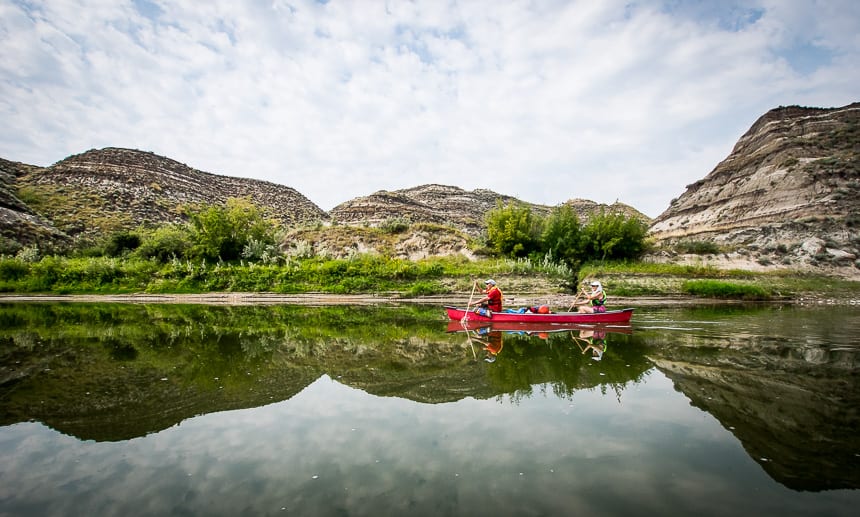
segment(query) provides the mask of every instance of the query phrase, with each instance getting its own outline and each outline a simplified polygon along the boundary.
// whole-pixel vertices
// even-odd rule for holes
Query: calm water
[[[0,515],[781,515],[855,515],[860,501],[860,308],[760,307],[636,310],[631,328],[516,332],[449,328],[440,307],[233,307],[101,304],[0,304]]]

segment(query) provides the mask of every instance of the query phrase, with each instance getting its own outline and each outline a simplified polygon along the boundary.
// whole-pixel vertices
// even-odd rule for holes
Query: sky
[[[90,149],[120,147],[150,151],[207,172],[269,181],[294,188],[325,211],[356,197],[430,184],[486,189],[534,203],[553,206],[578,197],[602,203],[624,202],[653,218],[730,154],[735,143],[761,115],[778,106],[840,107],[860,100],[860,3],[855,0],[688,0],[472,1],[146,0],[0,0],[0,157],[43,167]]]

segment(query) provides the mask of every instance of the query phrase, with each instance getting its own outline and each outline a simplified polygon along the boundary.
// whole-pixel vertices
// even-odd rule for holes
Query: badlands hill
[[[467,191],[454,186],[426,185],[392,192],[381,191],[343,203],[327,213],[293,188],[257,180],[222,176],[201,171],[165,157],[142,151],[117,148],[105,148],[71,156],[51,166],[41,167],[0,159],[0,233],[6,241],[0,242],[0,252],[34,244],[42,246],[67,244],[77,239],[93,239],[119,230],[177,222],[185,219],[185,207],[202,204],[222,204],[230,197],[247,197],[287,231],[302,232],[301,238],[315,241],[326,239],[340,242],[316,243],[337,255],[346,250],[379,250],[378,243],[363,242],[369,235],[360,228],[386,225],[392,222],[429,223],[450,228],[457,235],[455,249],[464,247],[469,236],[479,235],[484,227],[484,214],[498,203],[520,202],[528,205],[537,213],[547,214],[552,207],[529,203],[485,189]],[[396,254],[411,257],[436,253],[437,240],[449,241],[451,236],[436,229],[429,235],[422,233],[405,245],[410,250]],[[576,199],[569,202],[583,219],[599,208],[635,215],[650,224],[648,217],[629,206],[617,203],[606,207],[587,200]],[[341,228],[328,237],[319,229],[331,226],[354,228],[346,232]],[[439,252],[450,253],[449,242]],[[312,236],[308,234],[308,228],[316,228]]]
[[[783,107],[772,110],[758,119],[736,144],[731,154],[702,179],[690,185],[653,223],[649,232],[659,243],[670,244],[682,241],[715,243],[729,252],[749,256],[759,265],[812,266],[855,268],[860,250],[860,102],[839,108],[826,109],[795,107]]]
[[[116,148],[105,148],[71,156],[49,167],[39,167],[6,161],[0,162],[0,171],[7,179],[6,198],[14,200],[22,213],[29,211],[38,215],[51,226],[44,231],[59,232],[71,238],[96,237],[121,229],[130,229],[142,225],[158,225],[183,220],[182,207],[198,204],[222,204],[232,197],[248,197],[268,215],[286,225],[325,218],[325,212],[292,188],[263,181],[215,175],[195,169],[173,160],[147,152]],[[23,242],[32,242],[29,231],[17,239]],[[4,237],[11,232],[3,220]]]
[[[546,216],[553,207],[530,203],[486,189],[467,191],[458,187],[432,184],[395,191],[379,191],[368,196],[356,198],[334,207],[329,213],[333,221],[354,225],[378,226],[392,220],[401,219],[413,222],[426,222],[454,227],[470,235],[479,235],[485,228],[485,215],[500,202],[506,204],[514,202],[529,206],[533,213]],[[583,199],[572,199],[567,202],[582,221],[587,221],[591,214],[604,210],[611,213],[621,213],[638,218],[650,225],[650,218],[629,205],[618,203],[606,205]]]

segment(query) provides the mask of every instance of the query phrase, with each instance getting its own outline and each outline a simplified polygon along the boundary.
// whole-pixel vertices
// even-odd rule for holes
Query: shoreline
[[[447,295],[407,298],[397,293],[359,294],[352,295],[344,294],[314,293],[287,294],[244,292],[220,292],[215,293],[159,294],[0,294],[0,303],[34,303],[57,302],[88,303],[171,304],[218,305],[366,305],[405,304],[464,306],[468,301],[468,295]],[[860,305],[860,300],[831,299],[809,295],[805,295],[794,299],[755,301],[706,298],[689,296],[667,296],[613,297],[611,305],[619,308],[626,307],[746,304],[819,305]],[[506,306],[525,306],[546,304],[552,307],[570,307],[575,295],[552,293],[525,293],[506,297]]]

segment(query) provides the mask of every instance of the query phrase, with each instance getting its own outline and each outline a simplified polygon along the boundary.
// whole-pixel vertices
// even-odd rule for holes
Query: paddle
[[[583,288],[580,291],[574,299],[569,308],[568,311],[569,312],[577,305],[583,305],[588,303],[587,297],[588,295]],[[582,295],[586,295],[586,300],[582,301],[578,301]]]
[[[470,295],[469,300],[466,307],[466,309],[460,323],[465,323],[467,319],[475,290],[477,285],[474,279],[470,277],[470,280],[472,280],[472,291]]]

